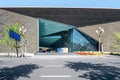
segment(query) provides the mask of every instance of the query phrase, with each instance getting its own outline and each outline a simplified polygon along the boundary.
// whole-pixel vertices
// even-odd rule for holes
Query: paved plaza
[[[63,55],[65,57],[61,57],[63,56],[61,55],[38,55],[34,56],[25,58],[14,58],[0,57],[0,80],[120,80],[120,57],[118,56],[100,56],[102,57],[96,56],[89,56],[71,55]]]

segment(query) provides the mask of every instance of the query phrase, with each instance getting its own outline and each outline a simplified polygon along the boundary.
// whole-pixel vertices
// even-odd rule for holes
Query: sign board
[[[68,53],[68,48],[57,48],[57,52],[60,53]]]
[[[27,44],[28,44],[28,40],[25,40],[24,43]]]
[[[62,48],[57,48],[57,52],[60,53],[62,53],[62,51],[63,53]]]
[[[20,35],[17,33],[11,30],[9,30],[9,37],[15,39],[16,41],[20,41],[21,39]]]
[[[61,49],[63,50],[63,53],[68,53],[68,48],[66,47]]]

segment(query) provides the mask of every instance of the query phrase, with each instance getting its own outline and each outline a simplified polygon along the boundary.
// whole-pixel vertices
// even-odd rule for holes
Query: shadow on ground
[[[2,68],[0,70],[0,80],[15,80],[19,78],[20,77],[26,77],[30,78],[29,74],[34,72],[33,71],[33,70],[38,69],[40,68],[36,65],[34,64],[26,64],[24,65],[20,65],[15,67],[9,68],[10,67]]]
[[[75,70],[76,71],[83,72],[85,72],[77,77],[81,78],[85,78],[91,80],[120,80],[120,68],[119,68],[112,66],[107,66],[103,64],[94,64],[90,63],[76,62],[66,62],[68,63],[64,65],[66,65],[66,67],[68,67]]]

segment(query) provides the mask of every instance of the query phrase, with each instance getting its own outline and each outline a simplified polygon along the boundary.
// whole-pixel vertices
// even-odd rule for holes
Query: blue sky
[[[35,7],[71,7],[86,8],[120,8],[120,0],[0,0],[0,7],[28,7],[30,6]]]

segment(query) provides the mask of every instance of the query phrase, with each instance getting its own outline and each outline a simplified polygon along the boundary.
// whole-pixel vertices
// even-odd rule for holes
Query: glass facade
[[[72,47],[71,51],[97,51],[97,46],[98,42],[86,35],[87,34],[82,33],[76,29],[72,29],[70,37],[72,37],[70,39],[70,43],[68,44],[72,44],[72,46],[71,49]]]
[[[76,29],[76,27],[74,26],[69,25],[53,21],[40,18],[39,21],[39,47],[45,47],[54,48],[52,49],[57,50],[57,48],[60,48],[67,47],[69,52],[80,51],[97,51],[98,49],[97,50],[98,46],[98,42],[87,35],[83,33]]]

